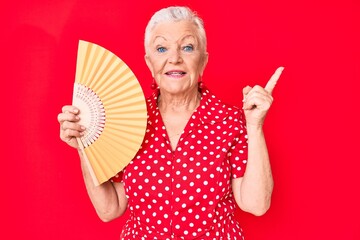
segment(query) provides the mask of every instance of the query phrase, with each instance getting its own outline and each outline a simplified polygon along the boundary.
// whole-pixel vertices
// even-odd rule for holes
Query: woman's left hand
[[[257,85],[253,87],[248,86],[243,89],[243,109],[245,114],[247,125],[251,125],[253,126],[260,127],[264,124],[265,117],[273,101],[272,93],[279,78],[284,68],[283,67],[279,67],[272,76],[264,88]]]

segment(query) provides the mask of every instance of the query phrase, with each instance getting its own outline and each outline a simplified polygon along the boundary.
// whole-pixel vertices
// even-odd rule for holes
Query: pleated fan
[[[76,72],[73,96],[73,105],[80,109],[80,124],[86,127],[84,134],[78,141],[80,150],[88,166],[95,185],[98,185],[108,180],[124,168],[133,158],[140,147],[145,134],[147,119],[147,112],[145,98],[141,87],[133,72],[130,69],[121,59],[111,52],[104,48],[96,44],[80,40],[77,55]]]

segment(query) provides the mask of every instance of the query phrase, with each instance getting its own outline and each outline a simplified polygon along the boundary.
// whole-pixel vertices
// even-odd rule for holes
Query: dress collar
[[[191,117],[189,122],[193,122],[192,127],[195,123],[200,124],[213,124],[224,121],[229,115],[228,110],[228,106],[222,102],[222,101],[209,91],[208,87],[203,87],[200,89],[201,97],[200,104]],[[160,127],[159,124],[163,125],[160,112],[157,105],[157,102],[160,92],[157,88],[147,100],[148,108],[148,124],[154,127]]]

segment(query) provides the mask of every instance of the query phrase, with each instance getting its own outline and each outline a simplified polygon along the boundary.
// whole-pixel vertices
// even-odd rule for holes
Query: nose
[[[168,61],[169,63],[176,64],[182,62],[182,59],[181,54],[179,49],[175,49],[171,51],[170,50]]]

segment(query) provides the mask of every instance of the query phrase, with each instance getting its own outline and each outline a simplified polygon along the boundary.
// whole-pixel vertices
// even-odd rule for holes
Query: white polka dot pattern
[[[224,104],[207,90],[203,88],[200,106],[195,110],[179,140],[176,150],[172,151],[167,133],[156,104],[156,100],[159,93],[155,92],[147,101],[149,114],[147,131],[141,148],[134,159],[123,172],[123,180],[129,201],[130,217],[123,230],[121,239],[243,239],[242,230],[234,217],[235,203],[231,189],[231,179],[243,176],[247,160],[247,139],[244,119],[242,110]],[[114,177],[114,181],[120,180]]]

